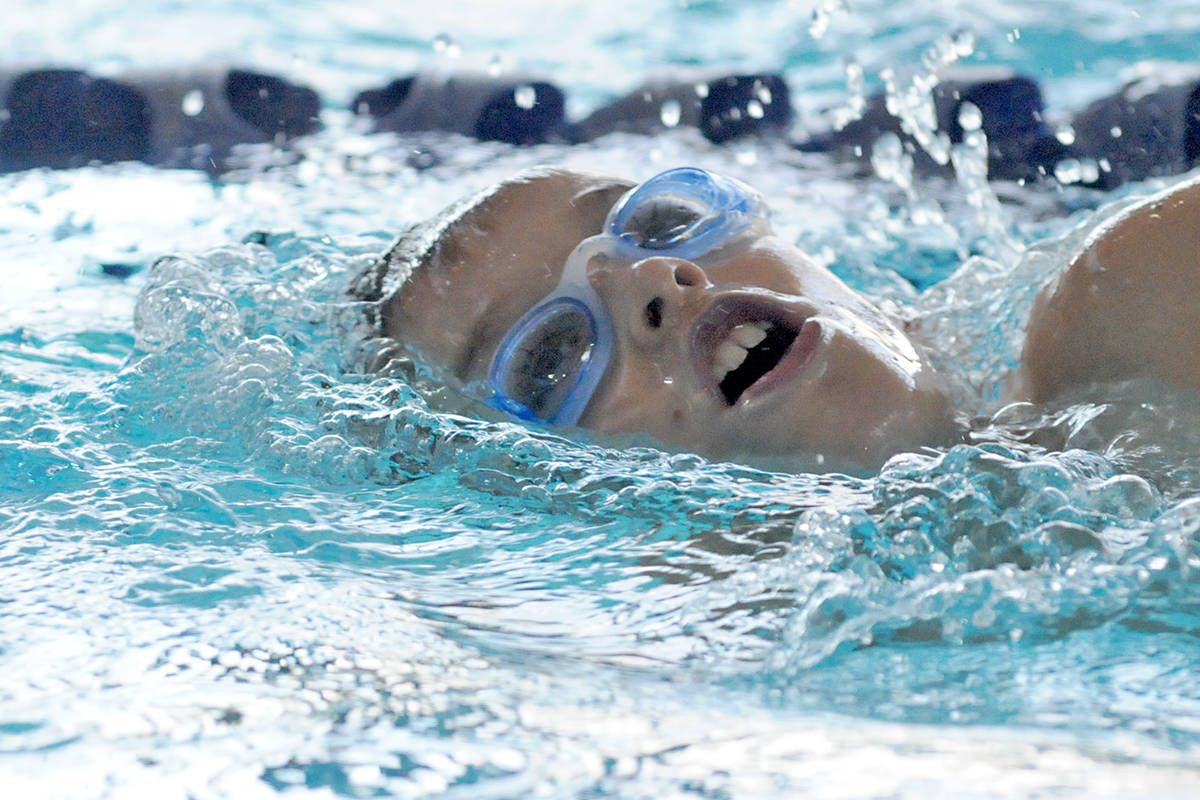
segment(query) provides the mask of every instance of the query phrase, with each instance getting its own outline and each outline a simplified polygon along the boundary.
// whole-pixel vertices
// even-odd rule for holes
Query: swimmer
[[[696,168],[671,169],[641,184],[562,169],[540,168],[498,184],[409,230],[355,285],[356,295],[373,302],[382,334],[409,346],[426,364],[512,418],[552,426],[577,426],[602,434],[645,433],[660,444],[722,459],[852,471],[874,470],[894,453],[961,440],[966,410],[953,407],[950,376],[935,370],[918,324],[895,321],[807,254],[772,233],[764,199],[744,183]],[[1034,303],[1018,371],[1007,383],[1011,400],[1047,401],[1082,385],[1142,376],[1200,391],[1200,293],[1193,275],[1200,246],[1200,181],[1193,180],[1144,201],[1096,231]]]

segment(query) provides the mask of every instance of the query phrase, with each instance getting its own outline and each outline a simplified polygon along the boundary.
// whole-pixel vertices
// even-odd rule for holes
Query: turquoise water
[[[1008,63],[1036,72],[1059,113],[1113,88],[1137,60],[1194,58],[1200,18],[1193,3],[751,3],[505,4],[339,4],[315,2],[282,5],[73,2],[46,8],[21,0],[0,40],[13,61],[85,63],[96,69],[220,59],[247,61],[315,85],[328,100],[325,132],[299,144],[304,160],[257,150],[218,184],[199,174],[126,165],[0,176],[0,261],[7,279],[0,320],[0,782],[12,797],[384,796],[465,798],[1054,797],[1191,796],[1200,785],[1200,414],[1193,399],[1138,385],[1041,409],[991,407],[962,446],[897,457],[874,476],[759,471],[627,442],[588,442],[496,421],[404,359],[387,377],[356,370],[371,350],[344,285],[406,223],[493,179],[538,162],[568,163],[643,177],[680,162],[726,170],[764,189],[781,229],[884,303],[929,312],[945,363],[972,377],[971,393],[993,397],[1035,289],[1108,199],[1074,187],[1004,191],[1003,206],[968,179],[904,186],[765,143],[715,148],[685,130],[654,139],[616,137],[568,150],[552,145],[522,151],[446,138],[364,135],[334,104],[420,64],[496,64],[548,70],[584,109],[662,62],[785,68],[805,125],[819,126],[818,109],[850,104],[844,65],[853,58],[873,84],[884,67],[908,70],[954,35],[971,63]],[[1146,183],[1120,193],[1132,198],[1162,185]]]

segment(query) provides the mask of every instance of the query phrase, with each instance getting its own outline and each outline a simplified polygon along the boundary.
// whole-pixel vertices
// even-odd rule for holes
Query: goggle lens
[[[676,193],[651,196],[631,207],[631,212],[617,233],[620,237],[629,241],[637,247],[650,250],[666,250],[673,249],[692,238],[710,222],[713,216],[712,209],[693,197]]]
[[[557,301],[540,307],[536,316],[525,320],[516,336],[509,335],[503,346],[503,351],[494,363],[491,378],[494,387],[509,401],[504,410],[524,419],[548,421],[558,417],[589,361],[597,339],[596,327],[586,306],[572,298],[562,298]]]
[[[756,219],[765,217],[767,211],[756,193],[736,181],[697,168],[685,167],[661,173],[632,190],[614,206],[606,224],[606,230],[616,236],[621,246],[632,255],[636,250],[669,251],[682,258],[696,258],[717,247],[748,226]]]

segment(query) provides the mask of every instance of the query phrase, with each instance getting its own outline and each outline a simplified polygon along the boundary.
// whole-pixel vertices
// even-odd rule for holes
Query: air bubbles
[[[203,110],[205,106],[205,100],[203,92],[198,89],[193,89],[185,94],[182,100],[181,107],[182,111],[186,116],[193,117],[198,116]]]

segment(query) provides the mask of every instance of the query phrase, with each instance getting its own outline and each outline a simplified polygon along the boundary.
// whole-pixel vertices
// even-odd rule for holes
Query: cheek
[[[414,346],[427,357],[442,363],[452,362],[464,345],[467,334],[465,322],[475,317],[480,307],[478,300],[470,291],[450,290],[447,281],[421,276],[413,276],[389,315],[388,334],[394,338]],[[462,310],[451,313],[451,308]]]
[[[832,273],[819,265],[806,254],[785,243],[770,238],[758,242],[746,250],[732,255],[726,261],[711,265],[710,278],[716,282],[740,283],[749,286],[755,286],[783,294],[800,295],[813,298],[839,296],[847,289]]]
[[[867,449],[872,450],[893,441],[899,446],[909,445],[926,425],[925,417],[932,412],[931,398],[938,394],[930,373],[920,362],[911,362],[900,355],[877,348],[873,342],[864,342],[846,336],[831,342],[826,370],[817,377],[807,394],[802,412],[811,437],[823,441],[826,448],[851,454]]]
[[[613,362],[597,394],[593,397],[580,421],[581,426],[606,434],[627,433],[646,433],[656,437],[671,440],[678,438],[678,432],[686,423],[690,416],[681,392],[676,389],[680,379],[669,374],[660,364],[648,360],[634,365]]]
[[[879,406],[897,403],[915,388],[914,372],[919,366],[919,362],[909,360],[896,353],[874,338],[861,336],[861,332],[836,329],[830,342],[824,367],[815,386],[824,406],[835,405],[848,416],[868,413]]]

